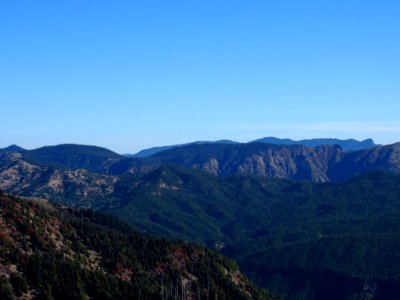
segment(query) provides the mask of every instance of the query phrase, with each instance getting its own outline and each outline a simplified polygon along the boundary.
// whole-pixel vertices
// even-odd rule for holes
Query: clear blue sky
[[[400,1],[374,0],[327,0],[193,1],[186,0],[178,1],[112,1],[88,0],[82,1],[2,0],[0,4],[0,147],[15,143],[28,148],[68,142],[100,145],[122,153],[133,152],[146,147],[199,140],[231,139],[245,141],[266,136],[273,136],[294,138],[329,137],[365,139],[371,137],[380,143],[391,143],[400,140]]]

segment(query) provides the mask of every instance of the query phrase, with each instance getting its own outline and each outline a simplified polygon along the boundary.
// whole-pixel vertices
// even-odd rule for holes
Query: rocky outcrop
[[[83,202],[88,199],[102,199],[107,197],[113,193],[117,177],[109,175],[93,173],[83,169],[69,170],[61,170],[46,166],[39,166],[28,162],[22,159],[20,153],[8,153],[0,155],[0,188],[10,193],[20,195],[45,198],[50,199],[66,198],[79,199]]]
[[[154,163],[167,164],[175,164],[197,169],[205,170],[216,175],[226,176],[241,173],[273,177],[306,180],[312,180],[318,182],[323,182],[330,181],[327,173],[330,168],[345,156],[345,152],[338,146],[320,146],[315,148],[311,148],[299,145],[289,146],[268,145],[260,143],[255,143],[251,144],[223,145],[194,145],[166,151],[147,160]]]

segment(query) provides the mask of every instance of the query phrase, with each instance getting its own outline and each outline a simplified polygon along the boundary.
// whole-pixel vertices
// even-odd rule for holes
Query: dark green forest
[[[323,184],[275,179],[245,175],[229,177],[218,177],[202,172],[172,166],[163,167],[141,178],[122,181],[118,190],[131,190],[120,203],[104,209],[126,220],[143,231],[158,235],[186,239],[211,247],[236,260],[243,271],[258,284],[284,296],[294,299],[351,299],[359,297],[371,297],[377,299],[399,299],[400,233],[400,175],[378,171],[360,176],[343,183],[327,183]]]
[[[0,213],[2,222],[0,227],[0,298],[6,300],[30,295],[37,299],[272,299],[267,293],[255,287],[240,273],[236,264],[220,255],[199,246],[183,242],[173,242],[139,233],[130,226],[112,216],[90,210],[61,209],[47,203],[27,201],[5,195],[0,195]]]

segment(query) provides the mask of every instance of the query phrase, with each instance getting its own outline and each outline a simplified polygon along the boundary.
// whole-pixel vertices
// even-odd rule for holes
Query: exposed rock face
[[[341,148],[325,146],[316,148],[308,148],[301,146],[292,148],[267,149],[256,154],[237,161],[232,164],[226,164],[226,169],[222,171],[222,175],[228,175],[234,173],[245,173],[282,178],[307,179],[319,182],[330,181],[326,173],[329,167],[342,156]]]
[[[217,175],[226,176],[239,173],[243,173],[282,178],[287,178],[303,180],[312,180],[318,182],[325,182],[330,180],[327,173],[330,168],[341,160],[347,154],[338,146],[321,146],[314,148],[309,148],[301,145],[287,146],[268,145],[260,143],[254,143],[252,144],[222,145],[194,145],[166,151],[150,158],[149,161],[167,164],[176,164],[197,169],[201,169]]]
[[[6,190],[13,189],[14,186],[18,185],[21,190],[29,186],[29,182],[33,182],[38,179],[40,171],[40,167],[31,164],[21,159],[21,155],[18,153],[4,153],[0,155],[0,159],[3,165],[0,169],[0,188]]]
[[[23,160],[20,154],[16,153],[7,153],[0,156],[2,166],[0,169],[0,188],[10,193],[28,196],[47,198],[67,197],[78,198],[84,201],[89,198],[104,198],[113,193],[115,184],[117,180],[116,176],[92,173],[86,170],[81,169],[73,170],[59,170],[52,167],[34,165]]]
[[[222,145],[192,145],[164,151],[149,158],[146,162],[162,164],[174,164],[207,171],[216,175],[226,176],[240,173],[299,180],[310,180],[318,182],[341,181],[366,172],[380,169],[389,171],[400,172],[400,143],[352,152],[345,152],[337,145],[325,145],[314,148],[300,145],[271,145],[260,143],[250,144]]]
[[[147,173],[154,170],[161,165],[177,165],[206,171],[216,175],[225,176],[236,174],[250,174],[288,179],[305,180],[311,180],[317,182],[342,181],[354,176],[370,171],[381,169],[387,171],[400,172],[400,143],[352,152],[345,152],[338,146],[325,145],[312,148],[299,145],[286,146],[282,145],[270,145],[263,143],[252,143],[248,144],[213,144],[191,145],[168,150],[145,159],[127,158],[97,159],[99,167],[91,160],[90,169],[102,170],[98,172],[91,171],[82,167],[85,163],[76,163],[68,153],[68,165],[79,165],[76,168],[43,163],[47,158],[42,154],[42,160],[40,164],[25,157],[23,153],[0,152],[0,188],[8,192],[26,196],[42,197],[55,199],[60,198],[73,198],[84,202],[87,199],[105,199],[112,196],[117,182],[122,180],[124,176],[130,174],[135,175]],[[56,157],[58,161],[64,161],[62,155],[52,152],[51,157]],[[85,152],[83,157],[88,157]]]

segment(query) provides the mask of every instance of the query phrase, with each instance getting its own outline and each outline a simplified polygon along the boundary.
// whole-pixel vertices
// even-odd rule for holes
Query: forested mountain
[[[398,274],[400,262],[400,175],[380,172],[370,173],[339,184],[319,184],[308,182],[298,182],[254,176],[217,177],[207,173],[174,167],[163,167],[138,179],[127,181],[119,190],[131,190],[123,201],[106,209],[119,217],[125,219],[144,231],[164,236],[177,237],[206,244],[237,260],[242,269],[259,284],[273,291],[293,299],[360,299],[355,297],[371,297],[375,299],[399,299],[400,285]]]
[[[333,138],[308,139],[300,140],[282,139],[274,137],[265,137],[260,139],[258,139],[251,142],[261,142],[269,144],[288,145],[303,145],[309,147],[317,147],[323,145],[338,145],[345,151],[356,151],[376,147],[380,145],[375,144],[372,139],[368,139],[360,141],[354,139],[350,139],[344,140]]]
[[[27,150],[17,145],[13,144],[14,145],[11,145],[7,147],[0,149],[0,153],[1,151],[6,152],[20,152],[25,151]]]
[[[368,139],[360,141],[353,139],[341,140],[343,139],[325,138],[315,139],[301,140],[297,141],[289,139],[283,139],[272,137],[265,137],[250,142],[248,143],[259,142],[270,144],[285,145],[303,145],[309,147],[315,147],[325,145],[338,145],[345,151],[355,151],[374,147],[378,146],[372,139]],[[214,143],[221,144],[237,144],[239,143],[229,140],[220,140],[218,141],[199,141],[188,143],[175,145],[155,147],[150,148],[142,150],[137,153],[132,155],[129,154],[125,156],[143,158],[148,157],[157,153],[174,148],[196,144],[210,144]]]
[[[56,168],[73,169],[85,169],[94,172],[106,172],[110,165],[119,159],[123,158],[122,156],[107,149],[95,146],[91,146],[71,144],[60,144],[62,145],[48,146],[32,150],[29,150],[21,152],[22,158],[27,161],[34,164],[56,167]]]
[[[400,143],[395,144],[382,146],[375,148],[367,149],[349,153],[341,160],[329,170],[329,176],[333,182],[351,178],[357,175],[376,170],[383,170],[400,173]]]
[[[202,247],[182,242],[173,242],[148,236],[137,232],[129,226],[113,217],[101,213],[88,210],[59,209],[47,202],[23,200],[0,193],[0,269],[0,296],[1,300],[16,299],[178,299],[273,299],[267,293],[256,288],[240,273],[235,263]]]
[[[143,158],[148,157],[157,153],[163,151],[179,147],[191,145],[196,144],[235,144],[239,143],[234,141],[228,140],[220,140],[218,141],[198,141],[182,144],[173,145],[167,146],[151,147],[153,148],[144,149],[132,155],[125,155],[131,157]]]

